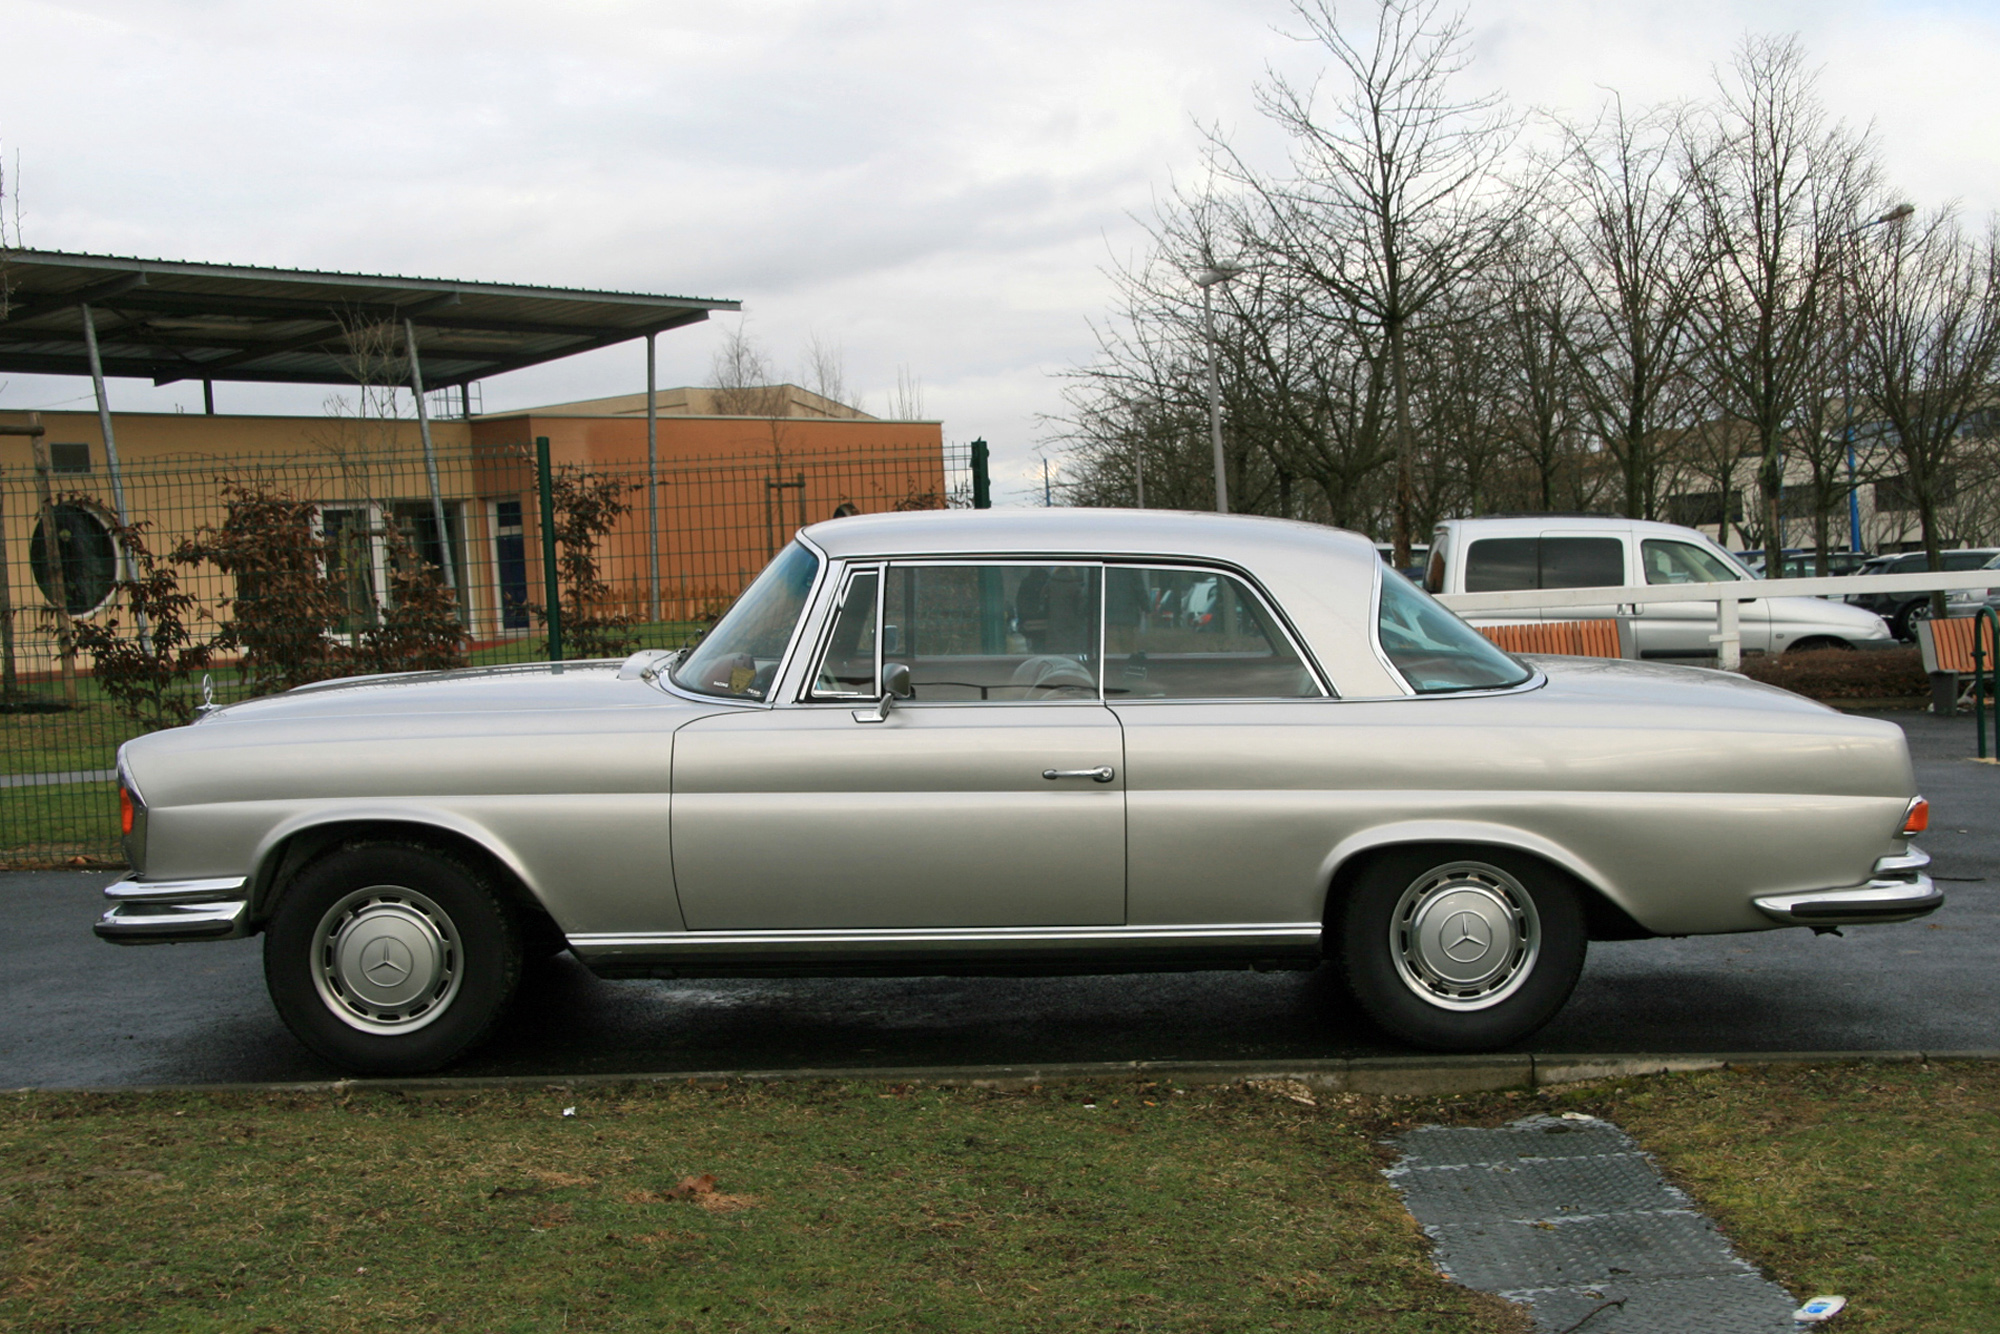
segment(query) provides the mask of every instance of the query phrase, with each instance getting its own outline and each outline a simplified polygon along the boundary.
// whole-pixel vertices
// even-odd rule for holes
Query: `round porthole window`
[[[38,518],[31,536],[30,561],[32,575],[45,600],[52,606],[61,606],[69,615],[80,616],[95,610],[110,597],[117,577],[116,544],[109,524],[93,510],[81,504],[66,503],[57,505]],[[51,562],[49,527],[54,529],[55,561]]]

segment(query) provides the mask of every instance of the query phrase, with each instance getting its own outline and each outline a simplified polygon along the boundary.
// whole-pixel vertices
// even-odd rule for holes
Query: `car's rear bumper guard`
[[[111,904],[93,928],[100,938],[120,944],[169,943],[240,938],[248,935],[248,883],[244,877],[167,881],[122,880],[104,889]]]
[[[1912,846],[1905,853],[1883,857],[1876,862],[1873,878],[1862,886],[1754,898],[1754,905],[1772,919],[1789,924],[1816,926],[1902,922],[1924,916],[1940,908],[1946,899],[1925,871],[1932,859],[1921,850]]]

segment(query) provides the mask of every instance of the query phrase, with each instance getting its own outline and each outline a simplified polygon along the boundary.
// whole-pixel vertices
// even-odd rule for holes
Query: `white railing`
[[[2000,570],[1978,570],[1958,573],[1924,572],[1906,574],[1837,576],[1716,583],[1652,585],[1443,594],[1437,600],[1464,617],[1533,609],[1540,611],[1615,604],[1621,615],[1635,614],[1639,606],[1655,603],[1706,602],[1717,605],[1717,633],[1709,638],[1715,644],[1720,667],[1737,671],[1741,661],[1740,604],[1769,597],[1840,597],[1851,594],[1947,591],[2000,587]]]

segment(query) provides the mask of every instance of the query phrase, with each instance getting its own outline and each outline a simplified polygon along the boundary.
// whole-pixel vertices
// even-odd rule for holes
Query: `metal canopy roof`
[[[106,376],[149,378],[157,385],[186,380],[355,383],[358,360],[348,342],[350,329],[390,324],[394,338],[377,353],[402,354],[402,320],[414,322],[426,388],[457,385],[703,320],[711,310],[739,310],[736,301],[585,290],[204,264],[42,251],[0,251],[0,280],[6,283],[7,314],[0,321],[0,372],[89,375],[82,305],[90,306]]]

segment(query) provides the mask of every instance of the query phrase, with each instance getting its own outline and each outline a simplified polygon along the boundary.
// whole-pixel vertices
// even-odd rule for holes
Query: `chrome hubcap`
[[[353,892],[335,904],[322,919],[314,937],[314,981],[324,1003],[339,1019],[358,1030],[378,1034],[404,1034],[430,1023],[448,1007],[461,983],[460,946],[449,916],[427,896],[407,888],[384,885]]]
[[[1390,925],[1390,947],[1400,977],[1412,992],[1433,1005],[1453,1010],[1475,1010],[1495,1005],[1517,990],[1531,972],[1539,947],[1539,924],[1531,897],[1515,878],[1490,865],[1467,862],[1436,868],[1412,883],[1399,900]]]

